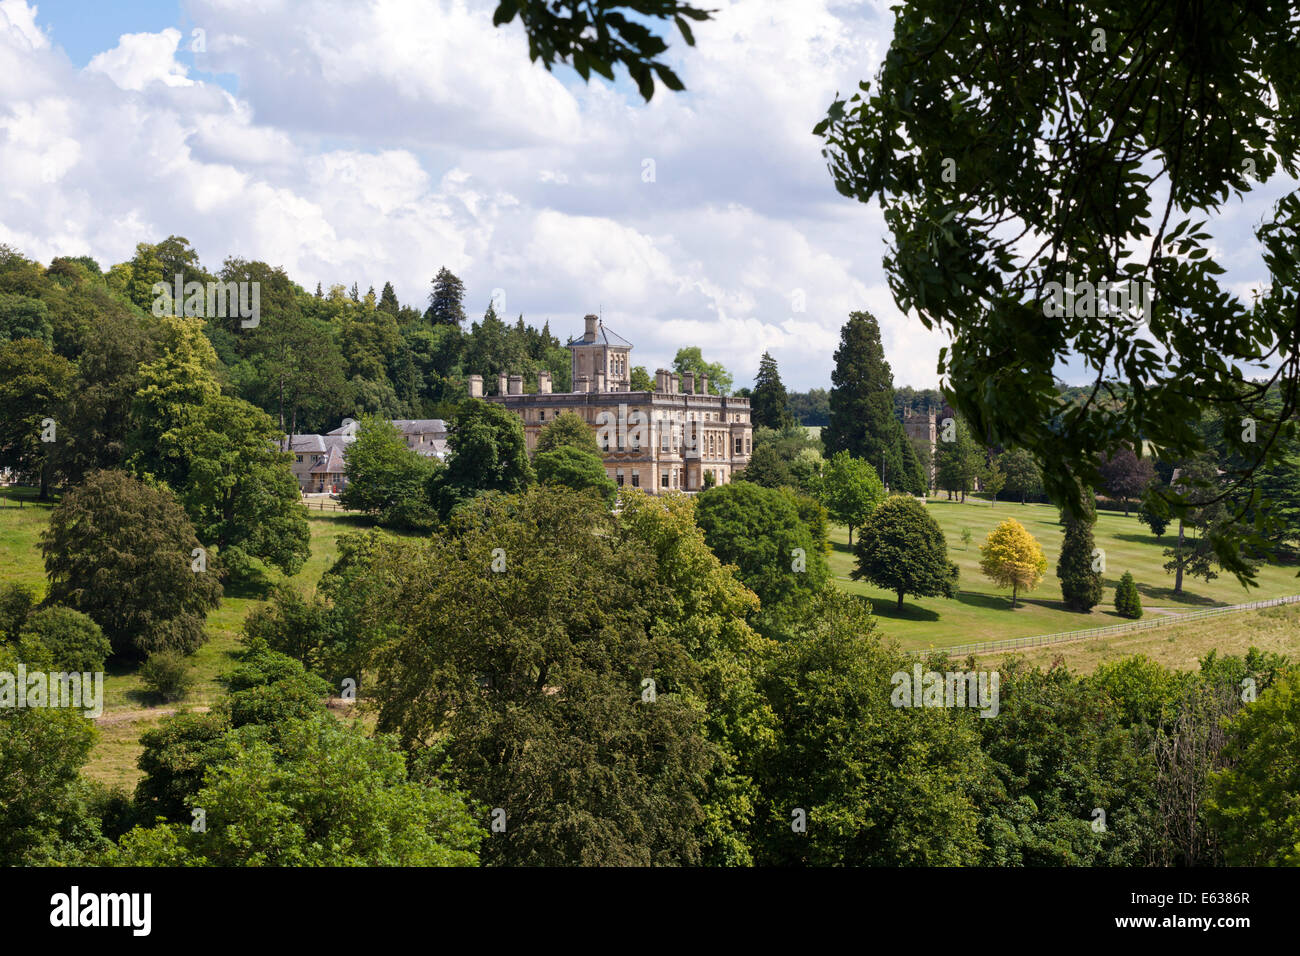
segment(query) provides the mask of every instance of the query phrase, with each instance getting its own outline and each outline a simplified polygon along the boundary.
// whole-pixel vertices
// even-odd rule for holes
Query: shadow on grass
[[[1184,590],[1181,594],[1175,594],[1172,587],[1156,587],[1137,582],[1137,588],[1142,597],[1197,606],[1208,607],[1216,606],[1224,603],[1212,598]]]
[[[1171,547],[1176,543],[1176,536],[1171,537],[1167,534],[1159,538],[1150,533],[1143,534],[1139,533],[1120,532],[1109,535],[1119,541],[1160,548]]]
[[[896,597],[877,600],[859,596],[861,600],[866,601],[870,606],[875,617],[889,620],[933,623],[940,620],[940,615],[937,611],[912,603],[905,602],[901,610],[898,606]]]

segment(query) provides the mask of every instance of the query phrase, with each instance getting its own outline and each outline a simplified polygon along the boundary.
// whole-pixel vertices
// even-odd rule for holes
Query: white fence
[[[1300,594],[1237,605],[1209,608],[1176,615],[1167,615],[1115,625],[1027,637],[970,643],[946,647],[936,647],[911,652],[916,654],[945,653],[955,656],[1005,651],[1053,644],[1102,636],[1112,636],[1170,625],[1186,623],[1230,613],[1289,604],[1300,602]]]

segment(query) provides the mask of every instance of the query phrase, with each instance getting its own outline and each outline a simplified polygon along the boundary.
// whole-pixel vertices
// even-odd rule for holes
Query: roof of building
[[[311,434],[297,434],[290,436],[288,450],[296,454],[323,453],[334,447],[343,447],[355,440],[353,435],[336,435],[332,433],[327,435]]]
[[[400,419],[391,421],[404,435],[411,434],[447,433],[446,421],[439,419],[429,419],[407,420]],[[339,427],[328,432],[327,435],[336,436],[350,436],[355,435],[358,425],[357,420],[346,418]]]
[[[632,344],[604,326],[602,322],[597,324],[595,335],[589,340],[584,333],[582,337],[571,339],[566,343],[566,347],[573,347],[583,345],[603,344],[609,346],[632,348]]]
[[[326,458],[311,468],[309,474],[331,474],[344,472],[343,451],[342,446],[335,446],[330,448]]]

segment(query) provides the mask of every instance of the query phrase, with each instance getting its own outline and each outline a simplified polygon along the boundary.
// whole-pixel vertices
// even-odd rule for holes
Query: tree
[[[794,422],[794,418],[790,411],[788,395],[780,377],[776,361],[766,350],[762,356],[750,400],[751,412],[751,421],[755,427],[764,426],[779,430]]]
[[[561,446],[552,450],[538,453],[533,462],[539,484],[548,485],[561,485],[577,490],[592,489],[612,505],[619,491],[615,482],[609,478],[601,458],[596,454],[570,446]]]
[[[499,404],[468,398],[458,407],[448,439],[450,451],[447,467],[433,474],[430,485],[431,495],[443,515],[448,514],[456,502],[482,492],[497,491],[509,494],[524,490],[535,481],[536,476],[527,454],[525,436],[520,418]]]
[[[795,611],[830,578],[822,544],[799,512],[797,504],[780,490],[757,485],[747,480],[738,480],[700,493],[696,499],[696,519],[710,548],[724,564],[736,565],[739,579],[759,596],[765,614],[776,618]]]
[[[1138,520],[1150,529],[1153,535],[1157,538],[1162,537],[1169,525],[1170,521],[1169,516],[1161,513],[1153,508],[1150,503],[1144,500],[1138,512]]]
[[[47,602],[65,605],[91,616],[110,640],[115,654],[140,657],[155,649],[172,648],[192,652],[205,640],[204,614],[219,605],[221,594],[216,556],[206,555],[206,570],[194,570],[205,556],[189,519],[170,491],[145,485],[121,472],[93,472],[83,484],[70,490],[53,510],[48,528],[42,533],[40,545],[49,582]]]
[[[758,765],[762,796],[756,828],[759,863],[769,865],[858,866],[959,865],[976,863],[979,851],[977,795],[987,772],[975,725],[998,722],[961,720],[946,708],[905,709],[892,705],[888,690],[900,672],[910,677],[914,660],[883,643],[863,602],[830,587],[805,605],[805,618],[797,632],[781,643],[763,672],[762,690],[776,718],[776,730]]]
[[[96,738],[96,729],[79,708],[2,706],[0,710],[0,866],[47,865],[57,862],[77,862],[74,853],[99,841],[99,830],[89,808],[87,789],[80,774]],[[9,649],[0,647],[0,671],[16,674],[19,661]]]
[[[447,739],[446,755],[455,777],[484,808],[502,808],[506,830],[482,845],[482,858],[490,864],[532,865],[696,863],[703,853],[707,819],[701,797],[721,755],[705,736],[700,705],[690,689],[698,666],[682,642],[707,635],[715,608],[693,624],[676,610],[661,622],[658,613],[688,599],[685,582],[669,587],[683,570],[658,568],[659,546],[671,550],[676,538],[657,544],[623,531],[616,516],[593,494],[544,486],[515,496],[483,496],[469,503],[452,522],[449,534],[418,542],[416,555],[377,553],[378,579],[389,583],[374,595],[396,632],[379,650],[374,693],[380,732],[394,732],[407,750],[418,755],[434,735]]]
[[[199,409],[190,422],[164,437],[176,449],[163,451],[166,457],[181,464],[186,482],[177,490],[201,540],[218,546],[228,569],[234,571],[238,562],[227,553],[234,549],[273,565],[288,575],[296,574],[310,555],[310,532],[297,481],[289,468],[290,455],[277,447],[282,434],[267,414],[241,399],[218,395]]]
[[[1131,448],[1123,447],[1113,454],[1103,458],[1099,468],[1106,490],[1112,496],[1123,500],[1125,517],[1129,512],[1130,499],[1142,497],[1143,493],[1155,478],[1155,471],[1152,462],[1146,458],[1138,458]]]
[[[772,443],[755,444],[748,462],[735,478],[768,488],[777,488],[791,484],[793,480],[788,463]]]
[[[1228,725],[1228,740],[1224,755],[1226,766],[1211,777],[1210,819],[1221,836],[1228,865],[1262,866],[1300,866],[1300,812],[1295,795],[1300,792],[1300,765],[1295,758],[1300,749],[1300,670],[1292,670],[1259,696],[1258,701],[1241,709]]]
[[[986,465],[981,476],[981,491],[989,496],[991,507],[995,506],[998,494],[1006,484],[1006,477],[999,467],[996,460]]]
[[[1215,544],[1222,538],[1221,530],[1234,522],[1221,495],[1221,472],[1210,457],[1200,457],[1183,463],[1179,477],[1174,483],[1175,488],[1192,506],[1178,520],[1177,539],[1173,547],[1164,549],[1164,556],[1170,558],[1163,567],[1175,576],[1174,594],[1181,595],[1184,576],[1199,577],[1208,582],[1216,578],[1223,567],[1222,556]],[[1186,532],[1190,528],[1195,535],[1189,539]]]
[[[1115,592],[1114,603],[1117,613],[1126,618],[1133,619],[1141,619],[1143,612],[1140,595],[1131,573],[1126,571],[1122,576]]]
[[[689,372],[694,374],[698,392],[702,374],[708,377],[710,394],[725,395],[730,393],[733,382],[732,375],[719,363],[709,363],[704,360],[700,347],[685,347],[678,350],[673,362],[673,370],[683,376]]]
[[[408,446],[400,430],[390,422],[373,416],[363,416],[359,423],[355,439],[347,448],[345,459],[346,484],[340,496],[343,507],[362,511],[375,517],[383,526],[425,528],[432,526],[433,514],[427,496],[427,484],[439,469],[433,460],[420,455]]]
[[[18,635],[37,603],[36,594],[28,586],[12,582],[0,583],[0,642],[11,642],[17,640]]]
[[[1095,556],[1095,546],[1093,528],[1096,518],[1095,506],[1073,518],[1066,510],[1062,512],[1061,520],[1065,527],[1064,537],[1056,569],[1065,605],[1072,611],[1087,613],[1101,601],[1103,592],[1102,575],[1094,566]]]
[[[640,365],[633,366],[630,372],[630,390],[634,392],[643,391],[648,391],[653,392],[655,389],[655,383],[645,367]]]
[[[572,411],[563,411],[540,431],[534,453],[539,454],[565,446],[599,456],[600,450],[593,430],[581,416]]]
[[[827,455],[845,451],[877,468],[883,483],[895,489],[908,488],[913,479],[905,468],[903,445],[906,441],[901,424],[895,416],[892,373],[883,351],[877,319],[868,312],[853,312],[842,329],[840,343],[836,353],[829,400],[830,422],[821,432]]]
[[[28,617],[19,636],[20,652],[29,663],[35,663],[37,653],[44,657],[49,670],[85,673],[103,671],[105,661],[112,649],[101,628],[88,616],[72,609],[55,605],[35,612]]]
[[[430,304],[424,319],[434,325],[460,326],[466,318],[463,306],[464,292],[464,283],[444,266],[439,271],[432,282],[432,290],[429,297]]]
[[[1012,609],[1016,606],[1017,593],[1021,590],[1033,590],[1040,583],[1047,566],[1046,559],[1038,543],[1020,523],[1012,518],[1007,518],[991,531],[981,549],[981,571],[998,586],[1012,588]]]
[[[625,67],[647,103],[654,94],[656,76],[667,89],[681,91],[685,86],[660,56],[668,49],[660,31],[646,29],[641,21],[647,18],[674,23],[686,44],[694,46],[694,37],[687,20],[704,21],[710,19],[710,11],[672,0],[647,8],[646,4],[621,0],[563,0],[557,2],[502,0],[494,12],[493,25],[509,24],[518,14],[529,39],[529,59],[542,62],[549,72],[555,62],[570,63],[585,81],[593,71],[612,81],[618,64]]]
[[[833,520],[848,527],[850,547],[854,529],[861,526],[885,497],[883,485],[871,465],[842,451],[832,456],[826,464],[822,478],[822,494],[828,513]]]
[[[850,576],[854,580],[865,580],[898,595],[898,608],[902,610],[904,598],[908,594],[919,597],[953,597],[956,593],[959,570],[956,564],[948,561],[946,541],[938,524],[923,504],[910,496],[892,495],[884,500],[871,514],[863,525],[854,551],[856,564]]]
[[[1005,476],[1005,489],[1013,495],[1019,495],[1023,506],[1028,496],[1036,496],[1042,492],[1041,478],[1037,464],[1029,452],[1021,448],[1010,448],[997,457],[997,466]]]
[[[137,475],[165,481],[174,489],[183,488],[187,477],[184,446],[175,441],[179,431],[199,418],[201,408],[221,394],[216,372],[220,362],[198,319],[166,317],[161,319],[162,353],[158,359],[140,367],[139,386],[133,402],[127,440],[128,465]]]
[[[940,429],[936,450],[936,486],[948,492],[950,499],[956,492],[964,502],[966,494],[974,491],[976,483],[985,473],[985,458],[983,450],[973,437],[964,421],[958,419],[944,424]]]
[[[0,343],[0,465],[36,479],[41,500],[48,500],[53,450],[59,441],[66,441],[66,433],[60,438],[57,416],[74,376],[74,366],[65,359],[52,353],[48,345],[36,339],[26,338]]]
[[[1198,425],[1203,408],[1230,407],[1248,416],[1264,397],[1268,382],[1243,383],[1240,370],[1263,354],[1296,354],[1296,232],[1300,195],[1286,194],[1256,232],[1270,273],[1258,302],[1246,301],[1227,286],[1209,222],[1230,198],[1261,187],[1279,172],[1300,173],[1292,146],[1300,132],[1292,96],[1260,96],[1262,90],[1294,89],[1300,64],[1279,54],[1292,40],[1285,15],[1273,12],[1241,20],[1230,7],[1168,7],[1155,11],[1094,2],[1041,5],[1009,31],[991,35],[987,9],[931,1],[898,9],[891,50],[874,84],[834,102],[818,127],[837,189],[863,202],[879,200],[893,236],[885,263],[897,306],[954,337],[939,364],[958,409],[988,441],[1020,443],[1041,462],[1049,496],[1074,510],[1086,485],[1097,486],[1097,457],[1121,441],[1133,447],[1146,440],[1178,459],[1204,449]],[[1088,401],[1072,408],[1051,374],[1063,360],[1096,370]],[[1233,448],[1251,463],[1273,453],[1275,444],[1232,436]],[[1225,560],[1243,578],[1251,572],[1229,549],[1243,529],[1224,528]],[[1294,409],[1300,377],[1287,368],[1278,380]],[[1148,253],[1133,259],[1130,242],[1140,235]],[[1044,238],[1027,249],[1019,243],[1027,231]],[[1159,179],[1168,184],[1157,199],[1147,187]]]
[[[82,338],[75,377],[69,389],[60,416],[61,441],[56,445],[57,470],[68,484],[78,484],[90,471],[121,468],[125,462],[130,413],[139,384],[139,368],[157,358],[155,348],[138,320],[117,302],[112,307],[100,310]]]

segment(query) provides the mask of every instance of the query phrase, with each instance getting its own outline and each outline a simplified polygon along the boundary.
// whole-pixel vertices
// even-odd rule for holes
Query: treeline
[[[430,538],[396,538],[377,531],[350,533],[315,593],[284,589],[246,620],[243,653],[225,682],[230,693],[209,712],[168,717],[143,737],[142,778],[133,794],[106,791],[79,776],[93,732],[84,718],[54,709],[7,709],[0,716],[6,771],[0,778],[0,862],[141,865],[1123,865],[1296,864],[1293,741],[1273,731],[1300,720],[1300,676],[1278,656],[1208,657],[1194,673],[1176,673],[1141,657],[1106,664],[1090,677],[1006,660],[978,702],[944,694],[949,672],[975,672],[977,663],[912,657],[881,638],[864,602],[838,591],[828,578],[824,521],[793,493],[741,481],[689,497],[625,491],[617,513],[600,494],[553,485],[476,498]],[[357,693],[378,734],[334,717],[321,703],[329,688]],[[900,697],[919,670],[923,685]]]

